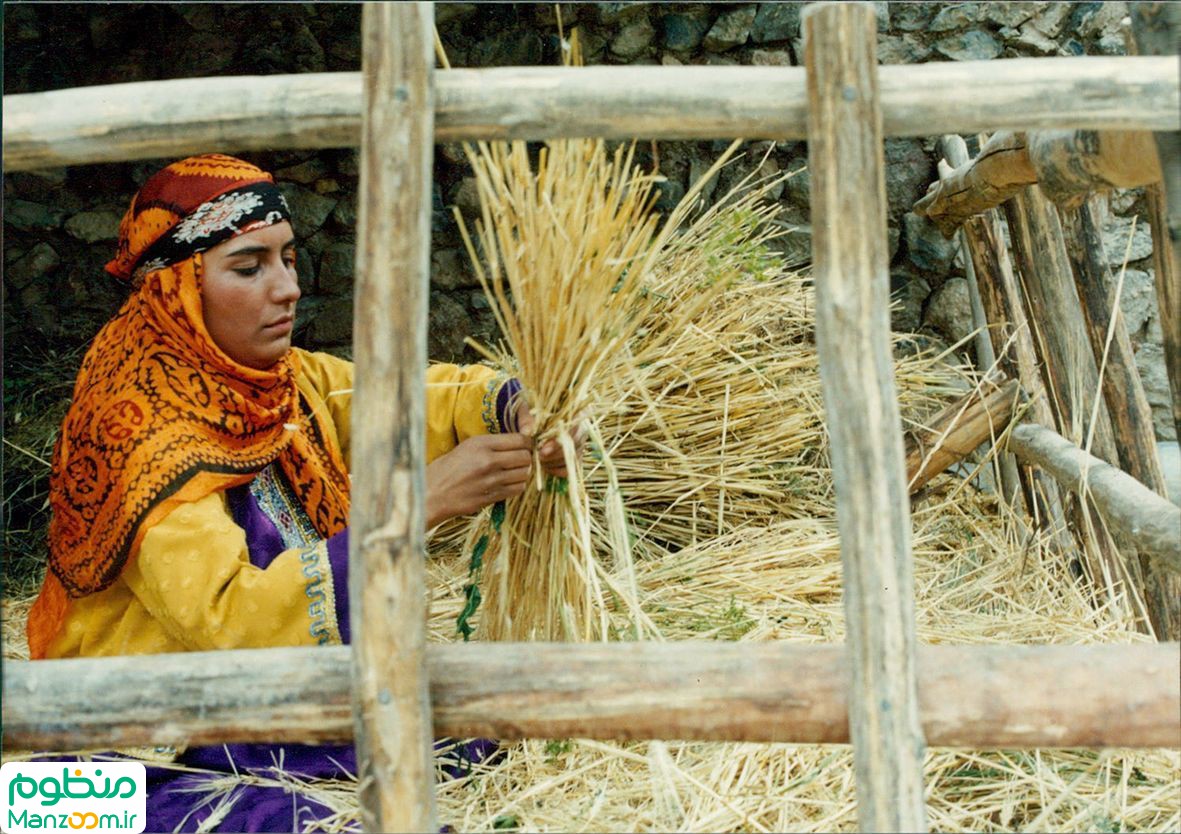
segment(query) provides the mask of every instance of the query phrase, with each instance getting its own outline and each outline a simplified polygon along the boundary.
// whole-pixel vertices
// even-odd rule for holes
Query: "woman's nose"
[[[295,267],[282,262],[277,272],[277,277],[272,284],[272,300],[280,304],[290,304],[296,302],[302,296],[298,281],[298,275]]]

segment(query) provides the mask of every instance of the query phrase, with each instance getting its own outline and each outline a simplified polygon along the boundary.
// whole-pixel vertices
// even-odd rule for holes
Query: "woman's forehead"
[[[240,234],[220,243],[207,251],[206,257],[224,257],[239,254],[247,254],[269,250],[279,250],[295,245],[293,229],[288,221],[282,221],[277,223]]]

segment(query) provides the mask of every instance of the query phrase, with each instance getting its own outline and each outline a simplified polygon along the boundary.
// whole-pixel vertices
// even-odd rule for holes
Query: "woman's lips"
[[[276,321],[264,326],[263,330],[269,334],[280,335],[288,333],[292,330],[294,320],[292,316],[286,316]]]

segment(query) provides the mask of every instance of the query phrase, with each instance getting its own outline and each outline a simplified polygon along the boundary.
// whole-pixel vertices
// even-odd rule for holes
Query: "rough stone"
[[[1176,440],[1158,440],[1157,445],[1158,458],[1165,478],[1167,495],[1173,503],[1181,505],[1181,447]]]
[[[480,211],[478,182],[475,177],[464,177],[454,191],[451,197],[451,203],[457,207],[465,217],[475,217],[479,215]]]
[[[697,183],[712,165],[710,161],[695,155],[690,158],[688,180],[691,187]],[[704,185],[700,193],[701,200],[709,202],[716,190],[719,176],[715,173]]]
[[[1103,227],[1102,235],[1104,250],[1108,264],[1115,271],[1123,265],[1127,252],[1127,262],[1132,263],[1151,256],[1153,249],[1150,227],[1147,222],[1137,220],[1134,234],[1132,229],[1133,218],[1110,217]],[[1130,232],[1132,237],[1130,250],[1127,244]]]
[[[1108,194],[1108,204],[1112,213],[1120,215],[1130,215],[1136,211],[1145,193],[1143,187],[1124,189],[1120,188],[1112,189]]]
[[[924,316],[924,325],[932,328],[946,339],[953,344],[965,338],[973,331],[970,299],[967,281],[963,278],[953,277],[944,282],[931,296],[927,304]]]
[[[61,262],[60,256],[48,243],[39,242],[27,253],[5,270],[5,280],[17,289],[23,289],[35,281],[42,279],[58,267]]]
[[[793,66],[792,57],[790,51],[786,49],[753,49],[750,53],[750,64],[754,66]]]
[[[973,25],[980,20],[982,12],[981,6],[985,4],[975,2],[960,2],[944,6],[935,16],[926,29],[931,32],[942,32],[963,29]]]
[[[641,16],[646,16],[648,4],[631,2],[608,2],[594,4],[597,12],[598,22],[606,26],[612,26],[632,21]]]
[[[686,186],[677,178],[671,176],[656,185],[659,195],[655,203],[656,210],[663,212],[670,212],[675,208],[686,193]]]
[[[921,62],[930,55],[931,49],[920,40],[909,34],[900,36],[896,35],[884,35],[879,37],[877,49],[878,60],[880,64],[900,64]]]
[[[954,259],[958,248],[954,239],[946,239],[934,224],[925,218],[908,211],[903,218],[903,225],[907,250],[907,257],[912,264],[925,272],[944,273],[949,269]]]
[[[931,286],[922,278],[901,270],[901,272],[891,272],[891,327],[893,331],[911,333],[918,330],[921,325],[923,304],[931,292]]]
[[[82,211],[70,217],[65,223],[65,228],[73,237],[88,243],[117,239],[119,226],[122,215],[112,210]]]
[[[1029,50],[1040,55],[1054,55],[1058,49],[1058,43],[1039,29],[1033,20],[1021,26],[1017,35],[1011,42],[1019,47],[1024,47]]]
[[[711,51],[723,51],[744,44],[749,39],[753,23],[758,9],[753,6],[747,6],[720,14],[713,25],[706,34],[703,43],[704,48]]]
[[[913,207],[914,202],[924,194],[935,173],[930,157],[923,150],[922,143],[915,139],[886,139],[884,146],[886,185],[889,216],[898,218]]]
[[[1002,53],[1002,48],[999,42],[989,34],[981,30],[973,29],[963,33],[951,35],[936,41],[933,45],[935,50],[950,59],[958,61],[979,60],[989,60],[997,57]]]
[[[1165,364],[1163,347],[1157,342],[1145,342],[1135,354],[1135,361],[1141,377],[1146,396],[1153,413],[1154,430],[1158,439],[1177,440],[1176,428],[1173,420],[1171,396]]]
[[[350,243],[332,243],[325,249],[320,260],[318,282],[320,291],[335,295],[350,292],[354,284],[355,264],[355,246]]]
[[[1124,281],[1120,299],[1120,307],[1124,322],[1132,342],[1136,345],[1145,340],[1150,325],[1158,315],[1156,294],[1152,275],[1146,271],[1129,269],[1124,272]]]
[[[331,215],[332,223],[341,230],[350,233],[355,233],[357,219],[356,210],[356,194],[350,193],[339,199]]]
[[[891,2],[890,20],[893,28],[905,32],[919,32],[926,31],[937,12],[937,7],[934,3],[918,2]]]
[[[1046,2],[1019,2],[985,3],[983,9],[983,19],[993,22],[1000,26],[1017,27],[1028,21],[1050,4]]]
[[[785,187],[784,191],[788,202],[804,209],[810,209],[810,170],[804,165],[794,169],[791,174],[785,181]]]
[[[1040,31],[1050,37],[1057,37],[1061,32],[1073,8],[1073,4],[1066,2],[1052,2],[1041,12],[1032,19],[1032,25]]]
[[[1099,38],[1096,44],[1098,50],[1101,54],[1114,56],[1125,55],[1127,52],[1126,42],[1122,34],[1108,33]]]
[[[309,185],[328,174],[328,165],[319,157],[313,157],[299,164],[283,168],[275,172],[276,181],[293,181],[305,185]]]
[[[683,52],[694,49],[701,45],[704,37],[710,26],[709,19],[702,14],[681,14],[676,13],[665,15],[661,20],[661,31],[663,47],[678,52]]]
[[[42,204],[19,199],[6,199],[4,206],[4,223],[22,231],[49,230],[60,228],[65,217],[65,212],[60,209]]]
[[[313,343],[321,346],[347,343],[351,341],[353,321],[353,297],[325,298],[312,312],[308,329],[308,334]]]
[[[812,258],[812,225],[800,223],[790,226],[784,235],[770,242],[769,247],[780,252],[787,267],[798,267],[810,263]]]
[[[438,4],[435,8],[435,26],[442,26],[452,22],[470,18],[478,9],[478,3],[448,2]],[[626,5],[624,4],[603,4],[607,5]]]
[[[488,67],[534,65],[540,63],[542,55],[542,44],[539,35],[532,31],[516,29],[502,31],[488,38],[479,41],[472,50],[470,60],[475,66]]]
[[[1104,2],[1087,2],[1077,4],[1073,17],[1076,31],[1084,38],[1089,39],[1118,34],[1121,19],[1128,15],[1127,3],[1120,0],[1108,0]]]
[[[800,13],[802,4],[794,2],[770,2],[759,4],[751,29],[751,40],[757,44],[794,40],[800,35]]]
[[[337,201],[291,183],[279,182],[278,187],[286,199],[292,215],[294,230],[297,238],[308,238],[322,226],[335,207]]]
[[[315,181],[313,187],[316,193],[324,195],[335,194],[341,192],[342,187],[339,181],[334,178],[326,177]]]
[[[464,355],[464,339],[471,332],[472,320],[465,307],[446,293],[431,291],[429,302],[428,358],[437,361],[461,361]]]
[[[435,250],[431,256],[431,282],[436,288],[449,291],[461,288],[479,286],[478,280],[470,268],[466,253],[458,249]]]
[[[632,59],[639,55],[651,45],[655,36],[655,30],[648,18],[645,16],[626,24],[610,42],[610,49],[613,54],[624,59]]]

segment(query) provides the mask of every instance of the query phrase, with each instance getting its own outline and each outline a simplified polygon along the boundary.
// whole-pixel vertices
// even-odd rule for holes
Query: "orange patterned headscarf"
[[[210,154],[171,164],[144,184],[121,223],[117,255],[107,266],[108,273],[137,285],[117,315],[100,330],[83,361],[54,455],[50,484],[49,572],[28,620],[30,656],[42,658],[65,620],[70,600],[108,588],[134,556],[145,532],[178,505],[248,481],[267,464],[277,460],[320,534],[327,537],[348,525],[348,475],[338,448],[326,442],[321,419],[302,403],[296,383],[296,360],[292,353],[266,371],[237,364],[216,345],[205,327],[201,300],[202,252],[231,237],[289,219],[286,206],[270,175],[242,160]]]

